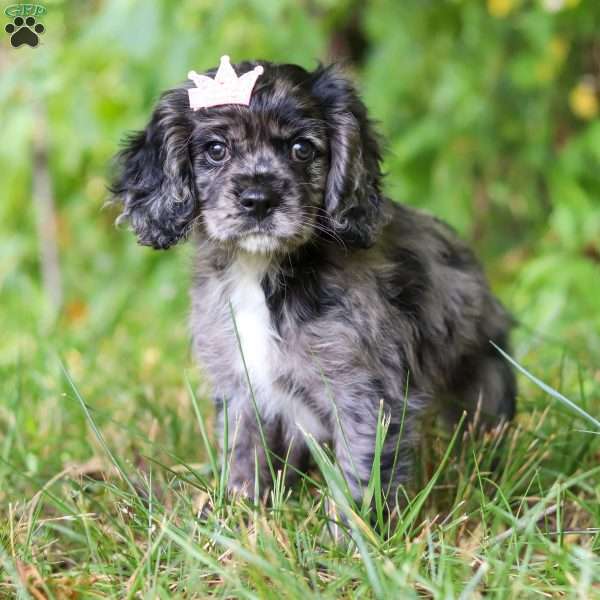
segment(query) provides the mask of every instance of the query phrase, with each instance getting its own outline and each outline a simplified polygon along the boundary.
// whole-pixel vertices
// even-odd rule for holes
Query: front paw
[[[234,477],[229,479],[227,486],[228,493],[231,498],[238,499],[248,499],[254,496],[254,482],[242,477]]]

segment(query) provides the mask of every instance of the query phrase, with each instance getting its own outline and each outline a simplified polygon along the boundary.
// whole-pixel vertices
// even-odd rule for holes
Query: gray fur
[[[426,214],[391,202],[380,193],[380,158],[377,140],[363,105],[350,83],[330,67],[309,73],[296,66],[261,63],[265,68],[249,107],[221,107],[192,112],[185,104],[186,87],[176,88],[163,97],[146,131],[134,137],[120,157],[124,166],[113,188],[141,242],[163,249],[192,233],[197,248],[191,322],[194,351],[213,386],[221,432],[223,428],[223,404],[227,404],[231,466],[230,489],[251,494],[256,470],[264,490],[270,485],[270,474],[261,440],[261,428],[276,469],[284,458],[300,471],[307,467],[306,433],[330,445],[357,501],[361,499],[372,469],[377,419],[381,407],[390,424],[381,461],[382,476],[393,492],[409,477],[412,450],[420,416],[437,402],[451,419],[465,410],[472,416],[480,410],[479,425],[489,429],[513,418],[515,387],[514,376],[489,343],[507,348],[511,319],[491,293],[477,261],[450,228]],[[268,219],[258,222],[239,209],[239,192],[251,185],[261,185],[282,199]],[[218,166],[207,164],[205,146],[216,134],[231,150],[227,162]],[[315,156],[306,164],[293,163],[288,146],[299,136],[312,142]],[[239,73],[254,68],[255,62],[236,66]],[[248,355],[241,359],[240,344]]]

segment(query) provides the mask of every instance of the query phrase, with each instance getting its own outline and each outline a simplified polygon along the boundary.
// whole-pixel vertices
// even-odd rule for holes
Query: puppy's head
[[[249,106],[227,105],[192,111],[189,106],[187,90],[191,84],[170,90],[162,96],[145,130],[132,135],[117,158],[120,169],[111,190],[124,206],[121,218],[129,221],[141,244],[160,249],[168,248],[194,231],[216,244],[254,252],[270,253],[287,252],[320,235],[352,246],[367,247],[373,243],[381,220],[379,191],[380,173],[378,145],[362,103],[351,84],[333,68],[319,68],[312,73],[293,65],[278,65],[261,62],[265,72],[258,79]],[[260,64],[247,62],[234,66],[238,76]]]

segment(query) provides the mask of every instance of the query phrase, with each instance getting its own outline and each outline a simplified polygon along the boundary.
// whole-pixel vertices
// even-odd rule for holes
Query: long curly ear
[[[360,247],[369,247],[374,243],[383,223],[380,190],[381,173],[379,144],[372,125],[367,116],[366,108],[351,83],[334,66],[318,68],[314,73],[313,94],[319,100],[327,124],[330,148],[330,164],[325,193],[325,207],[330,215],[334,229],[347,243]]]
[[[147,127],[142,131],[134,133],[127,139],[125,147],[116,157],[118,173],[110,189],[114,196],[124,206],[118,222],[128,221],[138,238],[138,243],[158,249],[166,249],[186,237],[194,218],[198,213],[198,205],[193,176],[189,146],[190,133],[193,126],[188,117],[187,91],[183,88],[172,90],[164,94],[158,104]]]

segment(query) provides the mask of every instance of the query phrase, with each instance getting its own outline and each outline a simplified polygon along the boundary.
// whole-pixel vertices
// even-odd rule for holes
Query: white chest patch
[[[255,254],[247,254],[239,257],[230,269],[230,299],[239,338],[239,344],[236,353],[239,357],[239,369],[242,379],[246,379],[245,365],[257,404],[264,418],[268,419],[280,415],[288,421],[289,425],[298,427],[304,431],[312,434],[318,439],[325,439],[326,433],[320,420],[294,394],[283,390],[274,382],[286,370],[282,364],[281,340],[273,326],[261,282],[268,266],[267,257]]]
[[[231,266],[231,294],[230,298],[240,341],[241,348],[251,384],[256,397],[264,403],[271,396],[279,358],[278,337],[273,328],[269,311],[261,284],[267,265],[266,259],[256,255],[243,255]],[[245,378],[243,361],[240,353],[240,367]]]

